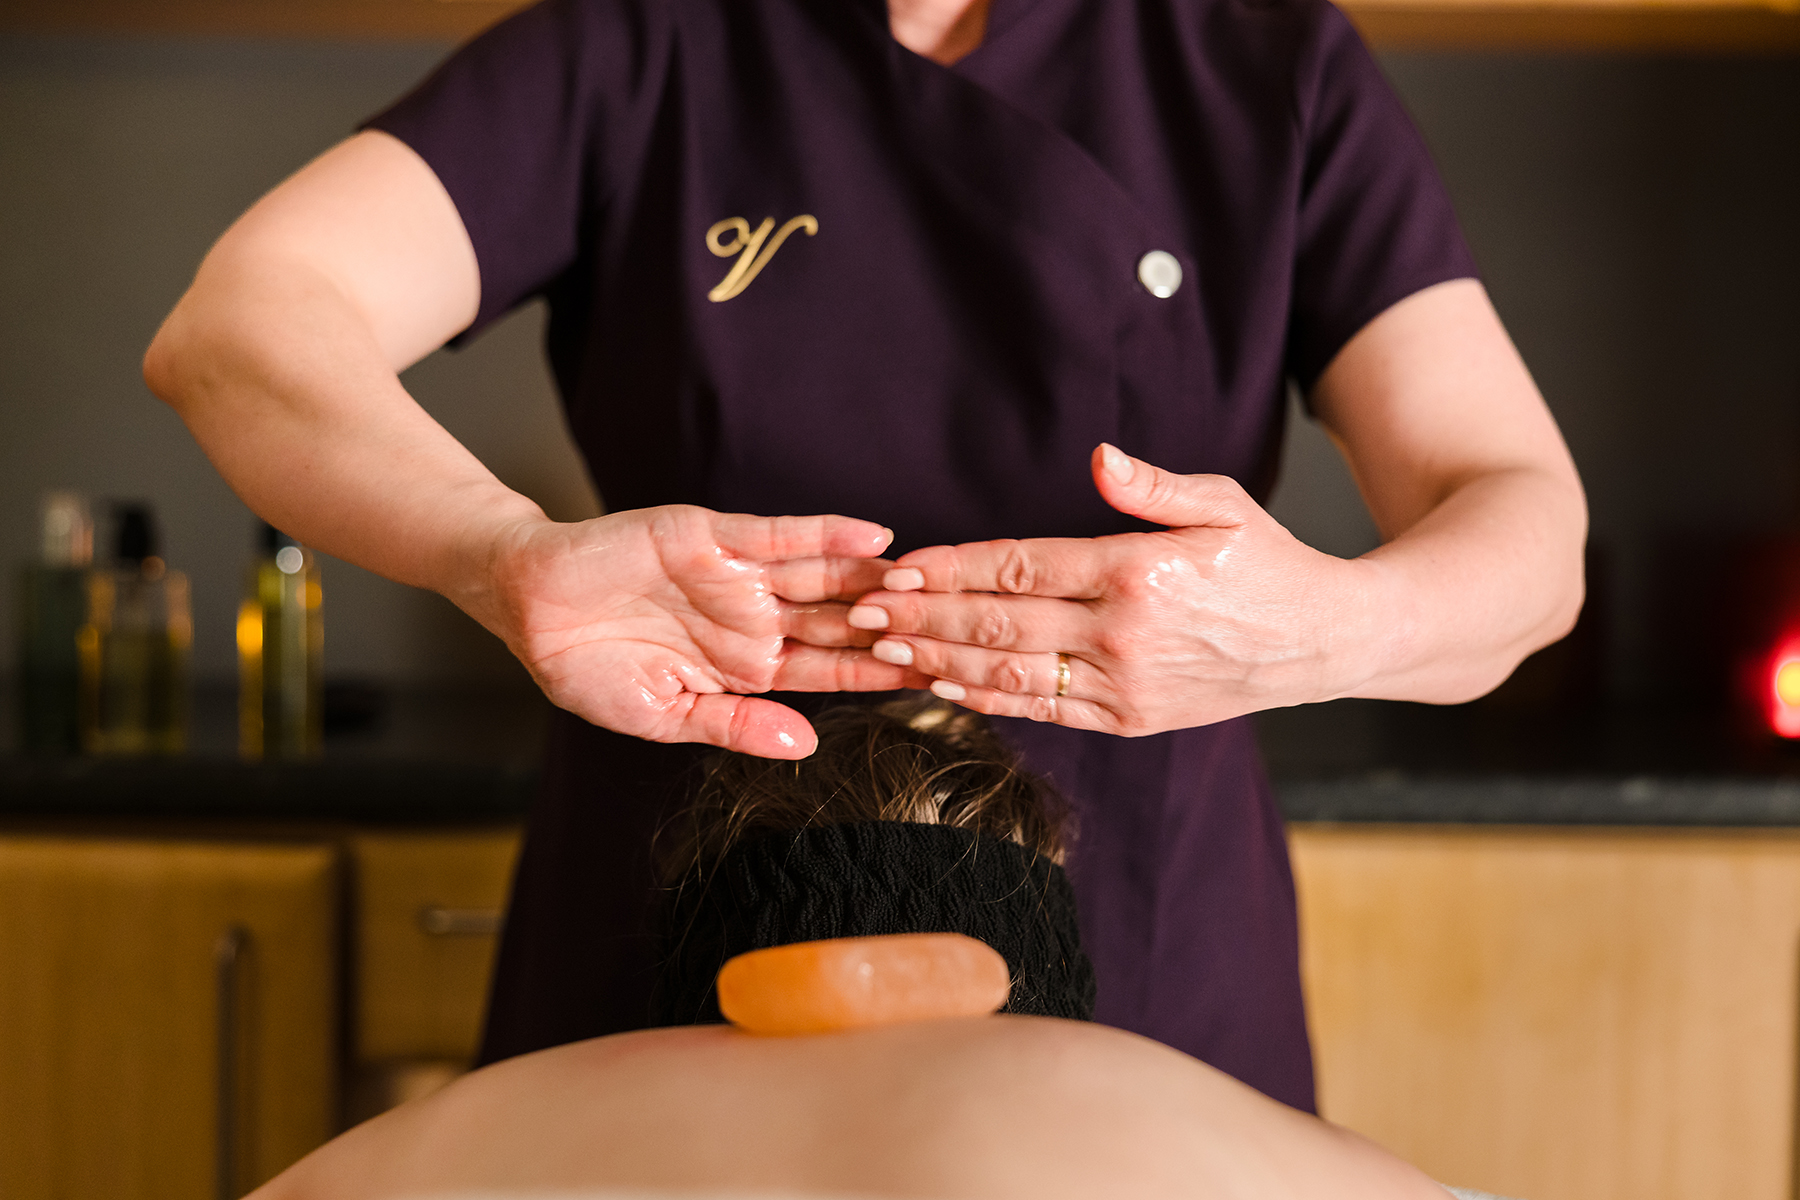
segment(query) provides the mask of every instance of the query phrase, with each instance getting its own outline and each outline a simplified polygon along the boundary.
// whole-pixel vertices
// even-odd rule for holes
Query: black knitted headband
[[[670,892],[663,964],[652,1005],[652,1022],[665,1025],[721,1022],[714,986],[715,975],[729,958],[753,950],[809,940],[921,932],[958,932],[984,941],[1004,956],[1013,982],[1006,1012],[1091,1020],[1096,992],[1092,967],[1080,945],[1073,893],[1058,865],[1008,840],[948,826],[883,821],[819,826],[754,839],[733,847],[705,877],[693,872]]]

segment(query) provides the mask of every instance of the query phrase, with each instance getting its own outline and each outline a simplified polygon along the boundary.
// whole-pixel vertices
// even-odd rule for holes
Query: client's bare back
[[[780,1196],[827,1195],[1043,1200],[1101,1196],[1375,1200],[1445,1200],[1445,1192],[1422,1174],[1360,1139],[1277,1103],[1180,1053],[1130,1034],[1081,1022],[1005,1015],[802,1038],[756,1038],[719,1025],[653,1030],[581,1042],[498,1064],[350,1132],[258,1193],[254,1200],[371,1200],[472,1191],[631,1188],[758,1191]]]

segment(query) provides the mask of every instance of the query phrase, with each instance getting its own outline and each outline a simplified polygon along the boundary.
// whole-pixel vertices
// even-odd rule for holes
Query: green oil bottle
[[[248,570],[245,595],[239,610],[236,633],[239,661],[239,748],[245,758],[297,758],[315,755],[321,747],[323,724],[322,651],[322,590],[319,568],[313,553],[288,536],[265,524],[260,537],[259,553]]]

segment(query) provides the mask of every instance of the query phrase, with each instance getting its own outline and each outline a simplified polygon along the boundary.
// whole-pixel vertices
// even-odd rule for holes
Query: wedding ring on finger
[[[1061,698],[1068,696],[1071,675],[1069,655],[1059,652],[1056,657],[1056,687],[1054,697]]]

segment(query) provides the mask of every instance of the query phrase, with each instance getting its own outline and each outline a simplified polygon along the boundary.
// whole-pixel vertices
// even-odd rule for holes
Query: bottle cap
[[[274,560],[278,568],[285,574],[296,574],[304,567],[306,560],[303,546],[295,539],[265,522],[261,526],[259,541],[264,555]]]
[[[45,565],[60,567],[86,567],[91,563],[93,554],[93,523],[87,499],[73,491],[51,491],[43,496],[40,507],[41,555]]]
[[[259,548],[270,557],[287,547],[302,548],[298,540],[283,532],[266,522],[261,522],[258,537]]]
[[[153,508],[147,501],[115,502],[114,509],[116,524],[114,549],[116,559],[123,563],[139,564],[158,555],[158,538]]]

